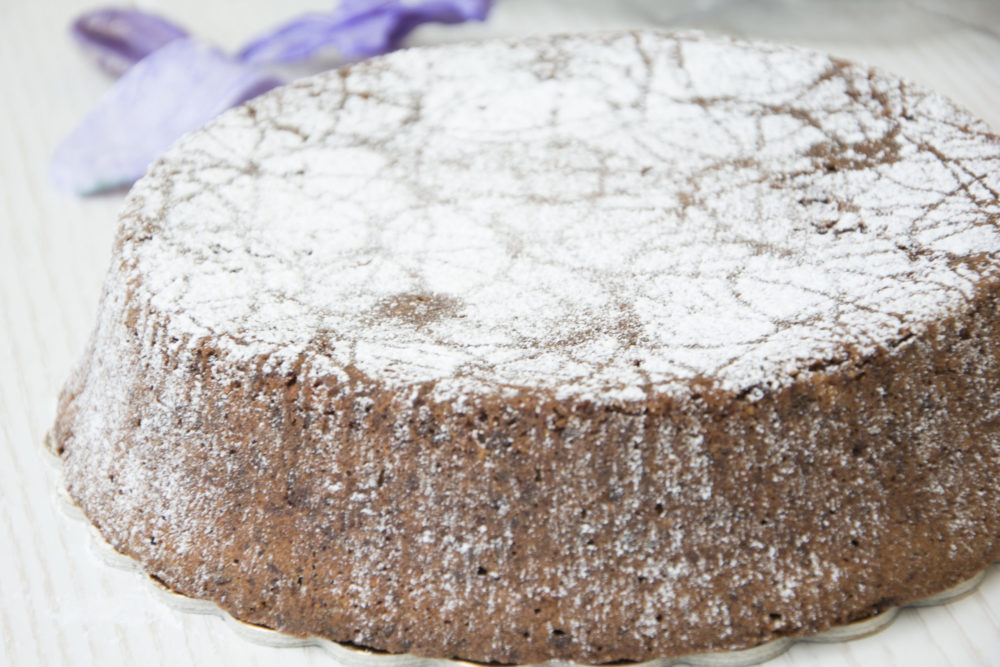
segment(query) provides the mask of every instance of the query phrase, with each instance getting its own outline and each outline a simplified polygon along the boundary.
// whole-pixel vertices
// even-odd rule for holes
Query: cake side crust
[[[302,636],[313,634],[387,651],[492,662],[535,662],[555,658],[597,663],[746,647],[780,636],[811,634],[953,586],[999,558],[1000,442],[996,388],[1000,382],[1000,324],[996,283],[985,284],[966,310],[879,354],[806,374],[789,387],[755,400],[694,383],[687,401],[657,396],[645,401],[602,405],[535,395],[477,400],[461,407],[429,401],[427,387],[403,396],[357,374],[347,383],[311,373],[306,359],[297,370],[267,370],[267,359],[231,367],[207,341],[175,341],[153,314],[130,311],[97,333],[132,340],[128,357],[105,358],[98,343],[81,393],[66,393],[54,433],[71,493],[109,542],[178,592],[215,601],[237,618]]]

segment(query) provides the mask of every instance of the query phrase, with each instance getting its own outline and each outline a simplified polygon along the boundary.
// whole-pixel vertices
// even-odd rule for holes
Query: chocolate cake
[[[127,196],[93,341],[62,395],[50,445],[62,458],[69,491],[110,543],[178,593],[214,601],[240,619],[300,636],[316,635],[383,651],[506,663],[564,659],[598,664],[752,646],[776,637],[811,634],[950,587],[1000,558],[1000,138],[940,95],[887,74],[802,49],[681,34],[638,32],[528,39],[409,50],[302,81],[258,98],[180,140]]]

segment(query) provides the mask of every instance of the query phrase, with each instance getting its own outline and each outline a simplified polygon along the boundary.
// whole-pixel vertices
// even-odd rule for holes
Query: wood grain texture
[[[320,649],[278,649],[248,643],[214,617],[183,614],[163,605],[129,573],[107,567],[92,552],[84,525],[66,519],[56,507],[39,446],[53,416],[55,396],[91,330],[121,195],[79,200],[61,196],[49,187],[44,170],[54,146],[107,87],[107,80],[81,60],[64,30],[73,15],[92,5],[78,0],[0,1],[0,73],[5,86],[0,115],[0,373],[0,572],[0,665],[181,665],[236,664],[335,665]],[[504,35],[662,24],[712,28],[731,33],[796,41],[880,66],[934,87],[1000,129],[1000,18],[994,8],[968,1],[933,7],[929,1],[892,4],[901,17],[891,30],[873,27],[870,8],[828,23],[804,20],[807,11],[827,11],[822,3],[762,2],[716,3],[505,0],[499,4],[488,25],[422,29],[415,37],[416,43]],[[878,635],[841,644],[798,644],[771,665],[1000,665],[1000,568],[994,567],[976,594],[944,606],[904,611],[895,624]],[[230,48],[266,27],[301,10],[323,8],[327,2],[247,0],[236,13],[222,0],[164,0],[144,3]]]

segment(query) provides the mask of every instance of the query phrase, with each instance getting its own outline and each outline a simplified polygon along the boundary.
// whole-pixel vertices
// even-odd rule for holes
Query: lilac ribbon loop
[[[171,41],[187,36],[187,32],[164,18],[148,13],[131,9],[106,8],[82,14],[71,26],[71,34],[84,51],[92,55],[100,69],[116,77],[121,75],[133,65]]]
[[[184,38],[171,41],[129,69],[57,148],[50,165],[50,179],[59,189],[81,195],[86,195],[129,185],[143,175],[148,166],[180,136],[200,127],[223,111],[279,85],[281,81],[254,68],[234,61],[222,52],[191,38]]]
[[[401,0],[343,0],[333,12],[309,14],[298,18],[253,40],[240,52],[239,57],[246,62],[260,64],[293,62],[308,58],[321,49],[332,47],[346,60],[356,60],[382,54],[399,48],[404,38],[420,25],[427,23],[454,24],[472,20],[483,21],[491,8],[491,0],[425,0],[421,2],[405,2]]]

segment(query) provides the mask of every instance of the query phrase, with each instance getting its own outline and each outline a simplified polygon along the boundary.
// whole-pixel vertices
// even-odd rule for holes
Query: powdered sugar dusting
[[[937,95],[885,75],[803,50],[652,33],[580,37],[408,51],[305,81],[260,98],[183,140],[134,189],[122,219],[131,241],[121,249],[151,307],[169,316],[174,334],[216,337],[234,358],[266,355],[275,363],[290,363],[320,340],[330,372],[349,366],[389,383],[435,382],[438,395],[522,387],[551,388],[566,396],[628,398],[675,389],[697,376],[734,391],[781,383],[809,365],[892,344],[969,297],[985,269],[967,259],[999,251],[1000,143],[984,126]]]

